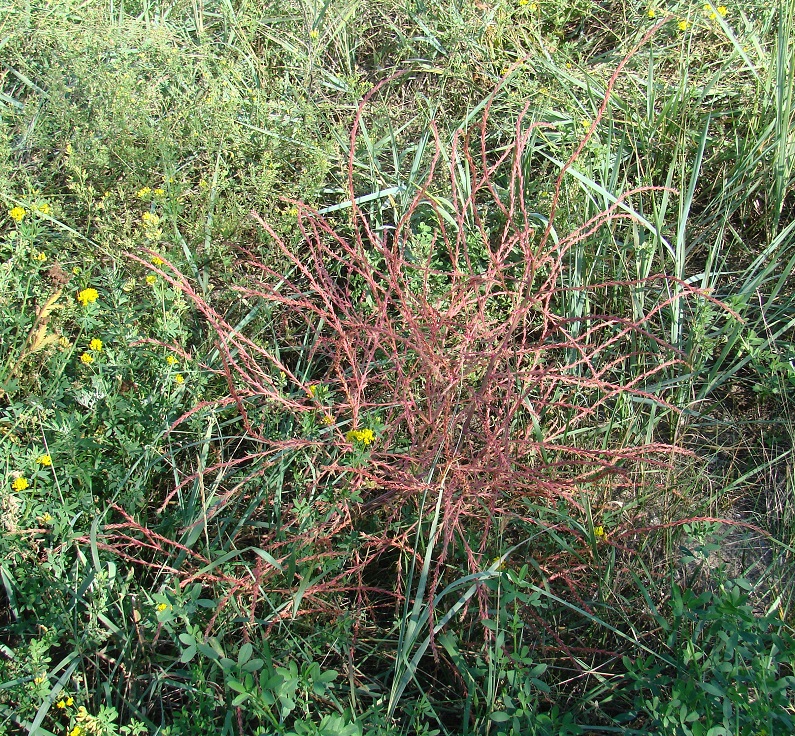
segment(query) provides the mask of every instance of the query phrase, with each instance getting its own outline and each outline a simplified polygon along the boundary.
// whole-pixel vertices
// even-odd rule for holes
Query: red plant
[[[453,211],[444,211],[431,190],[440,186],[441,135],[432,124],[436,145],[426,178],[399,221],[390,230],[376,231],[355,201],[354,158],[360,121],[370,99],[392,80],[377,85],[362,101],[351,133],[348,185],[351,202],[350,222],[343,226],[295,201],[302,248],[297,253],[267,221],[253,214],[291,269],[287,274],[272,269],[252,252],[243,250],[245,282],[233,287],[243,298],[265,302],[301,344],[305,334],[317,335],[302,363],[313,367],[307,384],[282,356],[290,338],[277,350],[232,326],[161,253],[162,268],[131,255],[184,293],[215,331],[229,393],[224,405],[236,405],[247,433],[261,448],[258,453],[219,463],[207,473],[239,465],[253,467],[250,475],[268,472],[270,459],[286,451],[306,453],[316,465],[311,487],[295,488],[282,510],[283,526],[299,529],[299,501],[312,500],[322,521],[284,541],[265,535],[258,545],[283,561],[298,542],[310,560],[351,551],[336,540],[357,527],[359,518],[377,513],[384,531],[410,505],[414,524],[392,534],[360,534],[360,546],[346,568],[331,581],[308,589],[304,599],[314,611],[323,592],[354,591],[361,606],[377,588],[364,584],[365,571],[390,547],[410,554],[422,496],[431,489],[443,493],[438,554],[430,593],[432,597],[454,548],[460,549],[469,572],[484,569],[495,523],[533,522],[526,502],[563,502],[575,508],[586,484],[612,477],[634,484],[639,466],[667,463],[678,447],[658,442],[606,447],[576,440],[578,430],[602,423],[620,398],[628,396],[672,408],[664,396],[647,387],[683,361],[683,356],[662,337],[660,323],[675,300],[713,297],[667,275],[570,287],[564,279],[568,252],[607,225],[633,218],[622,205],[654,187],[634,189],[555,243],[551,237],[566,170],[577,160],[606,110],[612,88],[633,50],[614,72],[592,125],[557,177],[546,227],[540,231],[529,213],[523,170],[529,140],[541,123],[526,124],[527,107],[517,120],[513,145],[494,158],[487,141],[492,100],[485,107],[476,139],[466,130],[455,135],[451,147],[448,192]],[[664,296],[642,317],[634,319],[622,314],[567,315],[559,308],[567,296],[586,289],[593,300],[643,287]],[[250,417],[263,406],[297,419],[314,418],[316,434],[277,439],[259,430]],[[419,221],[433,232],[422,261],[415,254]],[[547,571],[574,584],[562,558],[546,560]],[[275,570],[258,565],[256,585],[245,588],[253,596]],[[368,447],[349,432],[380,428]],[[246,487],[243,481],[228,491],[214,512]],[[466,169],[470,191],[460,191],[459,167]],[[162,508],[195,476],[189,476],[163,500]],[[392,595],[405,595],[405,584],[398,572]],[[325,403],[313,386],[321,384],[333,400]],[[494,184],[499,177],[508,182],[505,195]],[[184,582],[196,579],[195,569],[184,571]]]

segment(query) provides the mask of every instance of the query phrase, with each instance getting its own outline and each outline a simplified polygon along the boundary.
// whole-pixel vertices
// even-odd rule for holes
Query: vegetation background
[[[795,347],[793,341],[795,50],[793,1],[752,0],[741,5],[574,0],[404,0],[173,0],[12,0],[0,6],[0,391],[3,479],[0,488],[0,733],[112,736],[116,734],[584,734],[781,735],[795,733],[793,609]]]

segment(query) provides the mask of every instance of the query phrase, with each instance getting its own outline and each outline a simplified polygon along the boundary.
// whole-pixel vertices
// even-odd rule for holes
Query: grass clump
[[[486,5],[280,2],[265,9],[246,4],[97,2],[11,5],[3,12],[2,160],[0,403],[3,459],[0,645],[0,732],[55,734],[576,734],[789,734],[792,729],[791,549],[792,247],[792,7],[746,6],[494,2]]]

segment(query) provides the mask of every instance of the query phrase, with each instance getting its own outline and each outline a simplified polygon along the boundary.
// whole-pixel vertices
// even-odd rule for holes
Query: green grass
[[[795,72],[793,3],[754,0],[742,6],[688,3],[306,1],[14,2],[0,8],[0,453],[0,733],[63,734],[578,734],[791,734],[793,729],[793,457]]]

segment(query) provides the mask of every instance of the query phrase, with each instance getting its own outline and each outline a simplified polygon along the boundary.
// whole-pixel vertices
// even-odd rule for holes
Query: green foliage
[[[576,734],[607,729],[664,735],[787,734],[794,732],[791,612],[793,339],[793,127],[795,123],[792,4],[753,0],[740,7],[507,0],[426,3],[284,0],[263,5],[240,2],[14,2],[0,9],[0,493],[0,733],[116,736],[224,734]],[[521,512],[502,513],[500,489],[488,531],[462,523],[439,560],[442,499],[395,503],[394,486],[372,480],[388,443],[412,473],[414,438],[386,421],[390,409],[363,391],[363,410],[353,422],[333,384],[318,382],[330,358],[317,348],[324,329],[235,291],[249,273],[240,253],[305,286],[249,213],[258,211],[300,258],[307,252],[297,202],[316,208],[347,238],[359,227],[347,217],[355,197],[375,237],[395,232],[421,187],[434,204],[408,222],[406,297],[428,291],[440,306],[452,303],[450,271],[481,276],[510,216],[478,198],[467,157],[477,158],[482,133],[487,167],[536,121],[522,158],[491,171],[489,183],[499,202],[521,201],[540,239],[555,201],[554,244],[638,186],[660,187],[622,199],[621,217],[570,246],[548,307],[571,334],[583,334],[599,314],[645,319],[681,352],[687,368],[669,366],[641,388],[669,403],[619,395],[579,423],[569,422],[564,398],[537,416],[527,392],[527,428],[540,446],[525,466],[547,463],[563,478],[569,464],[551,461],[557,441],[589,453],[669,440],[695,458],[594,477],[561,500],[544,496]],[[230,396],[228,357],[199,302],[209,301],[234,330],[278,356],[293,376],[268,368],[281,400],[312,408],[292,414],[266,398]],[[778,534],[747,577],[734,580],[707,561],[730,544],[716,521],[681,526],[694,549],[684,561],[672,555],[683,518],[726,514],[735,513]],[[628,352],[609,342],[600,352],[607,378],[628,387],[665,353],[636,335]],[[529,266],[517,248],[506,258],[505,291],[482,304],[489,319],[507,319]],[[594,123],[611,72],[637,39],[669,12],[673,17],[629,63],[598,123]],[[466,230],[466,252],[456,261],[443,246],[439,223]],[[352,151],[350,127],[364,95],[396,71],[405,72],[368,101]],[[346,287],[375,314],[377,280],[353,279]],[[331,549],[315,534],[345,513],[354,521]],[[704,297],[684,303],[680,281],[647,282],[657,272],[703,288]],[[672,566],[698,567],[663,596]],[[358,588],[341,579],[342,570],[362,563]],[[575,165],[560,174],[569,155],[592,132]],[[389,264],[372,249],[369,265],[383,275]],[[349,264],[325,264],[339,286]],[[510,191],[513,164],[524,178],[521,191]],[[284,444],[279,453],[262,453],[263,439]],[[540,268],[527,288],[536,289],[550,274]],[[489,126],[476,126],[488,104]]]
[[[745,580],[739,579],[721,584],[719,590],[699,593],[673,586],[670,621],[661,621],[666,637],[666,646],[677,663],[675,672],[662,667],[651,657],[623,660],[635,695],[635,711],[627,717],[632,719],[642,712],[648,717],[643,729],[650,734],[685,736],[767,733],[771,736],[790,733],[795,725],[795,716],[788,710],[795,684],[793,672],[795,640],[776,610],[760,615],[749,606],[748,591],[753,587]]]

